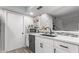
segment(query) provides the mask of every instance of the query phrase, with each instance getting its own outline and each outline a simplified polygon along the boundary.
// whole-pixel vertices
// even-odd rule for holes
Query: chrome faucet
[[[49,29],[50,33],[51,35],[52,33],[52,31],[50,27],[45,27]]]

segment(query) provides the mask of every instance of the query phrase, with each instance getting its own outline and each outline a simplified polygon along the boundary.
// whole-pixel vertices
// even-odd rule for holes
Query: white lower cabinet
[[[35,40],[35,52],[38,53],[53,53],[54,52],[53,45],[50,43],[53,43],[53,39],[52,42],[50,42],[52,41],[46,38],[41,37],[37,37],[36,35]]]
[[[77,45],[72,44],[64,42],[58,41],[51,39],[53,40],[42,37],[38,36],[40,37],[36,36],[35,39],[35,52],[38,53],[79,53],[79,46]]]
[[[54,41],[54,53],[78,53],[79,49],[79,46],[73,44],[62,42],[58,41]]]
[[[43,45],[42,38],[39,37],[35,37],[35,52],[38,53],[42,53],[43,51]]]

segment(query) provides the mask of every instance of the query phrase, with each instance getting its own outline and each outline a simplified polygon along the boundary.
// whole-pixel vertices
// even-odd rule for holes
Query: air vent
[[[43,6],[40,6],[36,9],[40,10],[42,7]]]

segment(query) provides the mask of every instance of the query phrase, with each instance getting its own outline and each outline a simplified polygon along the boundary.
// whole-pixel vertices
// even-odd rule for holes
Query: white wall
[[[29,25],[33,25],[33,18],[28,16],[24,16],[24,28],[25,38],[24,36],[25,40],[25,47],[29,47],[29,41],[28,38],[29,40],[27,30]]]
[[[24,16],[24,33],[28,34],[27,33],[28,29],[27,31],[29,25],[33,25],[34,24],[33,21],[33,17],[28,16]]]
[[[79,25],[78,27],[79,21],[79,16],[75,17],[74,17],[70,19],[67,19],[67,21],[63,21],[63,24],[64,30],[68,30],[77,31],[79,30]]]
[[[55,18],[57,19],[54,19],[55,30],[64,30],[63,27],[63,20],[59,18]]]
[[[24,24],[27,28],[28,26],[29,25],[33,24],[33,17],[28,16],[24,16]]]
[[[53,17],[47,14],[42,14],[40,17],[40,21],[39,19],[40,23],[40,27],[41,29],[44,25],[44,27],[48,27],[52,29],[53,28],[52,24],[53,26]]]
[[[29,25],[33,25],[33,17],[28,16],[24,16],[24,33],[28,34],[27,33],[28,29],[27,31]]]
[[[79,29],[79,16],[74,16],[76,17],[69,18],[65,18],[61,19],[63,18],[58,18],[55,20],[56,30],[60,30],[64,31],[62,30],[67,31],[78,31]],[[60,24],[60,22],[61,22],[61,23]]]

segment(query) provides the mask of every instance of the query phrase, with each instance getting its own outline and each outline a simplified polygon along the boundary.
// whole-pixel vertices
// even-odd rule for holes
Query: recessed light
[[[34,13],[32,12],[29,13],[30,15],[34,15]]]
[[[42,8],[42,6],[40,6],[37,8],[38,10]]]

